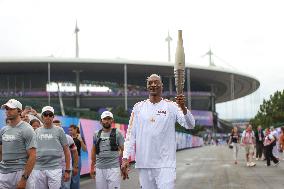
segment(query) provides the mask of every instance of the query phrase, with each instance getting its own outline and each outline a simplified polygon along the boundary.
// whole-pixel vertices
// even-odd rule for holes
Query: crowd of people
[[[80,189],[80,150],[86,150],[86,145],[80,135],[78,126],[70,125],[69,130],[69,135],[65,133],[61,126],[60,120],[54,120],[54,109],[50,106],[43,107],[40,114],[30,107],[23,108],[21,102],[15,99],[11,99],[1,107],[6,110],[6,126],[2,127],[0,131],[0,188],[6,189],[23,188],[34,189],[38,188],[45,189]],[[33,119],[29,120],[31,116]]]
[[[253,167],[257,165],[253,160],[259,161],[261,160],[266,161],[265,165],[268,167],[271,166],[271,162],[273,160],[274,166],[278,166],[281,159],[284,160],[282,156],[284,148],[284,127],[281,127],[281,131],[279,132],[272,126],[263,130],[261,126],[257,127],[256,131],[253,131],[252,127],[249,123],[245,130],[240,134],[237,127],[233,128],[228,141],[229,148],[233,149],[234,164],[238,164],[238,153],[241,145],[245,150],[246,167]]]
[[[177,95],[175,102],[162,98],[162,94],[163,84],[160,76],[153,74],[147,78],[147,87],[149,95],[149,99],[139,102],[134,106],[130,117],[128,130],[125,139],[120,131],[111,127],[114,121],[113,113],[105,110],[101,115],[100,121],[102,129],[94,133],[91,154],[90,176],[96,180],[96,189],[110,189],[114,188],[119,189],[122,175],[122,179],[129,179],[129,159],[134,152],[135,154],[136,167],[139,173],[139,182],[142,188],[147,188],[156,189],[160,188],[167,189],[174,189],[176,177],[176,157],[175,124],[177,122],[182,126],[188,129],[194,128],[195,124],[194,118],[190,111],[185,107],[185,98],[183,94]],[[54,108],[50,106],[43,106],[40,115],[37,111],[30,107],[23,108],[22,104],[17,100],[11,99],[1,107],[6,110],[6,126],[2,127],[0,131],[0,189],[21,189],[25,188],[30,189],[55,189],[64,188],[79,189],[80,185],[81,149],[86,151],[86,145],[76,125],[69,125],[69,135],[65,133],[59,120],[55,120]]]
[[[93,142],[91,153],[90,176],[95,180],[97,189],[105,189],[120,188],[121,179],[129,179],[129,158],[135,152],[135,166],[139,174],[139,181],[141,188],[162,189],[174,189],[176,177],[176,157],[175,122],[188,129],[194,128],[196,122],[190,111],[186,108],[184,94],[177,95],[175,102],[162,98],[163,83],[160,76],[153,74],[147,78],[147,87],[149,98],[134,105],[129,121],[126,139],[117,128],[112,128],[114,117],[110,111],[103,111],[100,117],[101,129],[93,134]],[[69,134],[64,133],[60,120],[56,120],[54,108],[50,106],[44,106],[40,113],[28,105],[24,108],[19,100],[11,99],[0,107],[6,110],[6,126],[2,127],[0,131],[0,189],[7,189],[34,189],[38,188],[45,189],[80,189],[81,154],[81,150],[86,151],[87,147],[84,139],[80,134],[80,129],[75,125],[69,125]],[[229,137],[228,143],[233,152],[234,164],[238,164],[240,147],[244,147],[245,153],[246,167],[253,167],[257,165],[252,159],[266,161],[265,166],[271,166],[271,160],[274,166],[278,166],[284,149],[284,126],[279,134],[273,126],[264,129],[260,126],[254,131],[249,123],[241,134],[235,126]]]

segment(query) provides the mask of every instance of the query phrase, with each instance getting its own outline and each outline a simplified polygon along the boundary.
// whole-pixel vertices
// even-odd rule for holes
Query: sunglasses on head
[[[45,117],[50,116],[48,117],[53,117],[55,115],[51,112],[44,112],[42,115]]]

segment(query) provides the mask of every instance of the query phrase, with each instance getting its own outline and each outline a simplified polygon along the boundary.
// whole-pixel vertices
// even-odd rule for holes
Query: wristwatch
[[[65,172],[70,173],[72,171],[70,170],[65,170]]]
[[[29,176],[24,174],[23,173],[22,177],[24,180],[28,180]]]

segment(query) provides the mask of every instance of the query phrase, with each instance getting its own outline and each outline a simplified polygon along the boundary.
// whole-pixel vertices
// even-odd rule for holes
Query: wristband
[[[24,180],[28,180],[29,176],[28,175],[24,175],[23,173],[22,177]]]

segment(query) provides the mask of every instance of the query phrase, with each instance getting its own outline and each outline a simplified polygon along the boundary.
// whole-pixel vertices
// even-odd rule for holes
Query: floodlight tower
[[[79,113],[80,105],[80,72],[82,72],[82,70],[73,70],[74,73],[75,71],[76,77],[76,110],[77,108],[76,116],[79,117],[80,117],[80,111]],[[75,31],[74,31],[76,39],[76,56],[74,57],[79,58],[79,49],[78,34],[80,30],[79,29],[77,24],[77,20],[76,19]]]
[[[171,62],[171,58],[170,49],[170,44],[172,40],[172,39],[169,34],[169,30],[168,32],[168,35],[166,39],[165,40],[168,44],[168,62]]]
[[[76,56],[74,57],[78,58],[79,56],[79,48],[78,35],[79,31],[80,31],[77,25],[77,21],[76,19],[76,24],[74,34],[75,32],[76,40]]]

